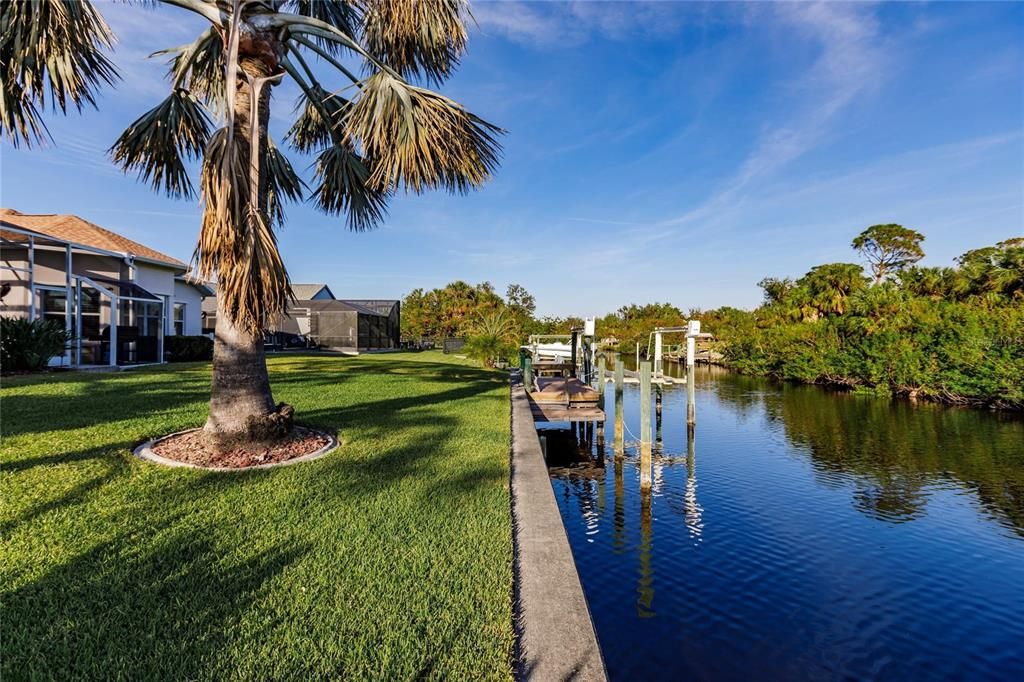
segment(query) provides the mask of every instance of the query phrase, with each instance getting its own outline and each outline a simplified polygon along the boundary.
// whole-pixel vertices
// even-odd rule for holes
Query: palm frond
[[[309,90],[300,96],[299,107],[302,111],[298,118],[286,134],[286,139],[293,148],[304,153],[312,152],[330,145],[336,139],[340,139],[344,132],[344,120],[352,105],[349,100],[336,94],[330,93],[317,84],[309,85]]]
[[[458,65],[459,57],[465,50],[468,38],[465,22],[470,17],[467,0],[359,0],[363,7],[364,37],[368,50],[405,77],[422,76],[436,83],[443,81]]]
[[[160,104],[132,123],[118,139],[110,150],[113,160],[126,171],[137,170],[139,177],[152,185],[154,189],[165,192],[170,196],[191,198],[194,194],[186,165],[186,159],[197,159],[202,155],[210,135],[210,120],[202,106],[190,92],[177,88]]]
[[[175,88],[183,87],[200,97],[205,104],[216,112],[223,112],[226,106],[223,40],[217,30],[211,26],[200,35],[194,42],[180,47],[158,52],[151,56],[174,54],[169,63],[169,75]]]
[[[25,93],[24,88],[18,83],[0,77],[0,125],[3,132],[16,148],[22,140],[30,147],[34,143],[41,143],[50,137],[44,121],[35,101]]]
[[[281,9],[289,9],[299,15],[316,19],[331,25],[350,36],[355,37],[358,32],[361,20],[361,12],[356,3],[349,0],[289,0]],[[339,51],[338,45],[334,42],[317,38],[317,43],[333,54]]]
[[[365,160],[359,157],[349,145],[336,144],[327,148],[319,155],[315,167],[315,173],[319,182],[311,198],[322,211],[335,215],[346,213],[350,229],[361,231],[372,229],[381,223],[386,215],[387,194],[372,187],[369,182],[371,173]]]
[[[246,141],[239,136],[229,141],[227,130],[223,128],[214,133],[208,145],[203,165],[201,186],[205,205],[199,240],[194,257],[198,277],[208,279],[217,278],[218,293],[229,316],[235,324],[254,334],[262,332],[269,321],[284,312],[291,290],[287,272],[278,250],[271,223],[263,212],[249,210],[249,169],[244,161],[247,157]]]
[[[373,161],[369,185],[384,193],[401,186],[416,193],[439,187],[456,192],[465,192],[484,183],[498,165],[500,149],[496,137],[504,131],[468,112],[452,100],[431,91],[413,86],[382,71],[367,79],[362,94],[346,121],[348,134],[360,141],[365,156]]]
[[[28,145],[41,141],[46,129],[37,116],[49,97],[51,107],[66,112],[69,103],[80,109],[86,104],[95,105],[95,89],[103,83],[112,84],[118,77],[115,67],[102,51],[112,47],[114,36],[101,15],[88,0],[34,0],[30,2],[4,2],[0,7],[0,75],[4,92],[0,132],[16,145],[22,142]]]
[[[285,223],[285,215],[283,207],[284,200],[295,201],[301,201],[305,185],[294,169],[290,162],[268,136],[267,141],[267,152],[264,164],[266,170],[267,186],[267,215],[272,219],[272,224],[280,226]]]

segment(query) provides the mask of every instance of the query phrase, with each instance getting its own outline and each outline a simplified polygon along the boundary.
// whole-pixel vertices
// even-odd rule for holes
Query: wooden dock
[[[605,412],[596,406],[588,407],[569,407],[562,405],[537,403],[531,399],[530,404],[532,414],[535,422],[605,422]]]
[[[589,422],[594,421],[603,422],[605,418],[604,412],[599,405],[602,396],[598,391],[574,377],[535,377],[533,389],[527,393],[534,420],[538,422]]]

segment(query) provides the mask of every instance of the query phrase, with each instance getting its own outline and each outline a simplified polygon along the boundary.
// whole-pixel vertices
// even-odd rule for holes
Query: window
[[[90,287],[83,287],[81,290],[80,307],[79,313],[81,320],[81,337],[87,339],[98,339],[100,335],[100,308],[101,304],[99,291]]]
[[[185,335],[185,316],[186,304],[176,302],[173,306],[173,333],[176,335]]]
[[[66,320],[66,292],[62,290],[39,290],[41,305],[41,316],[43,319],[59,321],[62,327]]]
[[[136,302],[136,316],[140,333],[145,336],[154,337],[158,337],[163,325],[161,318],[161,310],[162,306],[158,303],[148,303]]]
[[[120,322],[121,326],[135,326],[140,336],[157,338],[163,325],[161,318],[161,304],[157,302],[152,303],[141,301],[123,301],[121,308]]]

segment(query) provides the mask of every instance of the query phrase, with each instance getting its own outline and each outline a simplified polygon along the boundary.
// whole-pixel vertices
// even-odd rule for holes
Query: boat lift
[[[686,367],[694,367],[696,355],[696,338],[704,338],[708,335],[701,333],[701,322],[697,320],[689,320],[686,326],[666,327],[658,327],[649,334],[648,357],[651,357],[651,345],[653,341],[653,373],[654,377],[661,377],[663,373],[663,335],[668,334],[675,334],[682,333],[686,335]]]
[[[599,404],[603,395],[589,385],[593,373],[594,345],[594,318],[588,318],[583,327],[572,328],[570,335],[530,335],[528,343],[520,347],[520,362],[523,372],[523,379],[535,421],[603,422],[604,413]]]

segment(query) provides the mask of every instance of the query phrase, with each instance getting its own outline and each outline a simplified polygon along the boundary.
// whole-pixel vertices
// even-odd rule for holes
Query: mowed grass
[[[226,474],[163,467],[132,458],[130,448],[143,439],[203,424],[209,385],[209,364],[172,365],[111,374],[75,373],[4,379],[0,395],[2,439],[1,677],[71,679],[510,679],[512,559],[508,482],[509,415],[507,377],[434,353],[404,353],[348,358],[309,355],[272,357],[269,363],[275,398],[296,405],[299,422],[339,432],[343,447],[319,461],[274,469]]]

